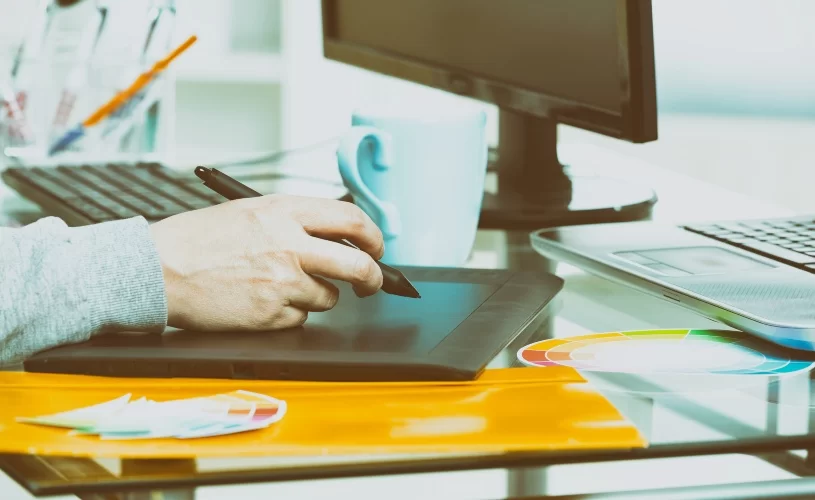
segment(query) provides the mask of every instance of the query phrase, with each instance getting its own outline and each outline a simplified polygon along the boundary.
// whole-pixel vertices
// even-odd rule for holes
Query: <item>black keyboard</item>
[[[170,168],[154,163],[137,164],[115,164],[76,166],[10,168],[3,171],[2,180],[10,187],[26,198],[38,204],[47,214],[60,217],[71,225],[82,225],[142,216],[152,222],[188,211],[218,204],[226,200],[205,186],[194,176],[183,176]]]
[[[815,217],[797,217],[793,218],[750,221],[741,221],[700,225],[683,226],[688,230],[764,256],[800,269],[815,272]]]

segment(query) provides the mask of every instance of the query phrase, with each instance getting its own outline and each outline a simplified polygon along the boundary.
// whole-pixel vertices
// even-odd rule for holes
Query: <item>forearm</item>
[[[48,218],[23,228],[0,228],[0,365],[18,362],[35,352],[62,344],[81,342],[96,334],[112,331],[162,331],[167,322],[167,309],[162,270],[145,220],[137,218],[69,229],[60,219]]]

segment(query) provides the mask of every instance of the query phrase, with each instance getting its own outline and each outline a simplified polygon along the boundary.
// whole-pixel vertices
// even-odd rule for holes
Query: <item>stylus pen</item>
[[[261,194],[216,169],[197,166],[194,171],[207,187],[224,197],[231,200],[263,196]],[[377,262],[383,275],[382,291],[394,295],[420,299],[420,294],[406,277],[400,271],[381,262]],[[352,248],[357,248],[343,240],[330,240]]]

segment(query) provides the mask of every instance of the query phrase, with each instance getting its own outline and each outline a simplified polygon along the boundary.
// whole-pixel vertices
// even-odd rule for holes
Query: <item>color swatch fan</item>
[[[100,404],[55,414],[36,417],[18,417],[19,422],[38,425],[71,429],[78,435],[95,435],[103,439],[142,439],[173,438],[184,439],[208,437],[263,429],[283,418],[287,408],[286,402],[261,394],[239,390],[228,393],[196,398],[157,402],[143,398],[132,400],[130,394]]]
[[[518,358],[521,363],[530,366],[569,366],[583,373],[591,380],[613,380],[616,385],[627,385],[627,391],[637,385],[645,392],[664,392],[651,384],[669,385],[671,391],[677,390],[676,383],[680,384],[682,390],[714,390],[739,387],[766,380],[767,376],[781,376],[810,371],[813,361],[796,360],[777,352],[769,354],[759,341],[741,332],[698,330],[646,330],[640,331],[600,333],[566,338],[549,339],[531,344],[519,350]],[[635,376],[642,382],[636,383],[616,374]]]

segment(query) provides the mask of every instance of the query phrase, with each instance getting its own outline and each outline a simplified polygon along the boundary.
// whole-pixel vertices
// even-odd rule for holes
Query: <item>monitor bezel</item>
[[[618,32],[626,38],[618,42],[628,50],[620,51],[618,66],[620,70],[620,112],[616,113],[581,102],[481,76],[399,55],[337,39],[335,24],[336,0],[322,0],[323,40],[324,58],[497,105],[501,109],[524,113],[636,143],[650,142],[657,139],[657,115],[653,31],[651,0],[618,0]]]

